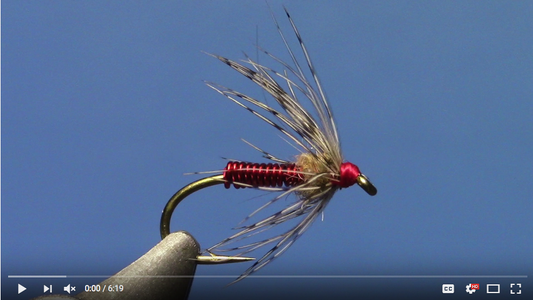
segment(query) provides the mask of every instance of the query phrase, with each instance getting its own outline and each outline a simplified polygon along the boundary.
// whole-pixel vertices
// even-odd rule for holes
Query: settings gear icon
[[[476,292],[476,290],[477,289],[473,288],[472,284],[468,284],[467,286],[466,284],[466,292],[470,294],[470,295]]]

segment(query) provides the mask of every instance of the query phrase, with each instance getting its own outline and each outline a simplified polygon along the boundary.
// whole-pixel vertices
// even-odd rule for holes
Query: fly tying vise
[[[294,195],[297,200],[283,209],[267,217],[252,224],[242,226],[240,231],[205,250],[209,255],[197,257],[198,263],[210,264],[227,263],[255,260],[242,255],[274,242],[273,247],[234,281],[238,281],[263,267],[288,249],[323,211],[337,190],[357,184],[372,197],[378,191],[356,165],[344,161],[333,116],[319,80],[306,48],[298,31],[286,8],[285,11],[289,21],[297,39],[313,80],[308,80],[293,52],[287,42],[273,13],[272,17],[283,42],[292,60],[292,66],[263,49],[261,51],[284,67],[284,71],[280,73],[249,58],[244,61],[248,66],[217,55],[209,54],[243,75],[259,86],[273,97],[283,110],[278,110],[259,100],[229,88],[210,82],[205,82],[208,86],[261,119],[281,132],[300,148],[300,153],[293,162],[280,159],[245,141],[274,163],[257,163],[230,161],[220,174],[201,179],[186,186],[173,195],[166,205],[162,213],[160,229],[162,239],[170,234],[170,222],[173,211],[184,198],[201,189],[222,183],[227,188],[253,188],[281,193],[246,217],[245,221],[266,207],[287,196]],[[221,248],[231,243],[243,240],[294,218],[302,218],[297,225],[285,232],[266,239],[227,249]],[[299,98],[300,94],[311,103],[314,111],[306,111]],[[213,252],[234,251],[238,253],[233,256],[215,255]],[[287,85],[285,90],[276,79]]]

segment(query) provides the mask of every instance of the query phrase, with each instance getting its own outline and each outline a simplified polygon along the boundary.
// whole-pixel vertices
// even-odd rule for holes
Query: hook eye
[[[368,179],[364,174],[360,174],[356,179],[357,180],[357,184],[370,195],[373,196],[377,194],[377,190],[376,188]]]

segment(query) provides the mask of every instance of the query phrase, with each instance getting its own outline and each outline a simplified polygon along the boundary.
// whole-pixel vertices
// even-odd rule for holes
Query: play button
[[[18,284],[18,294],[19,294],[25,291],[26,289],[26,287],[25,287],[20,284]]]

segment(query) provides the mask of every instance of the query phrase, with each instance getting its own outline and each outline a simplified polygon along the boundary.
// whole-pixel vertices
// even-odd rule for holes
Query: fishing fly
[[[323,211],[338,190],[356,184],[370,195],[376,195],[377,190],[356,165],[344,160],[341,149],[337,130],[332,113],[306,47],[296,26],[288,11],[284,8],[285,12],[299,44],[305,63],[301,64],[297,59],[272,12],[273,21],[293,63],[287,63],[265,50],[259,50],[283,67],[283,72],[278,72],[247,57],[240,63],[218,55],[208,54],[243,75],[259,86],[275,100],[282,109],[277,109],[251,96],[212,82],[205,82],[211,88],[281,132],[300,152],[293,161],[283,160],[250,143],[246,142],[261,153],[271,163],[256,163],[240,161],[230,161],[220,173],[194,182],[181,189],[169,200],[163,211],[160,230],[162,238],[170,234],[170,220],[174,210],[181,200],[198,190],[221,183],[227,188],[251,188],[278,193],[273,198],[246,217],[241,223],[245,223],[258,213],[281,199],[291,197],[295,200],[282,209],[258,221],[237,227],[238,232],[205,250],[206,255],[198,256],[197,262],[210,264],[236,262],[254,260],[244,255],[265,246],[270,246],[269,250],[257,260],[234,281],[236,282],[257,271],[285,252],[310,226]],[[253,242],[251,238],[290,220],[296,220],[296,225],[285,232]],[[229,251],[237,253],[231,256],[215,254]],[[307,66],[311,79],[303,70],[302,65]],[[232,247],[228,245],[237,242],[244,244]],[[303,107],[311,107],[310,111]]]

